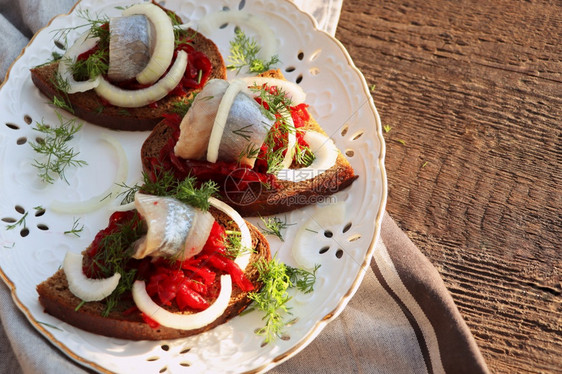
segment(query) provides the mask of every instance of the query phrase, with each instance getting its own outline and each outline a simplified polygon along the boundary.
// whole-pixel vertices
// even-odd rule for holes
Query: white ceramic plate
[[[148,133],[115,132],[86,123],[71,143],[88,166],[67,171],[68,184],[60,180],[51,185],[41,184],[32,165],[35,155],[29,144],[40,136],[33,128],[36,122],[59,124],[54,109],[32,84],[28,69],[49,60],[52,51],[62,52],[53,40],[54,30],[83,24],[84,20],[76,15],[79,9],[89,9],[95,13],[114,15],[121,14],[116,6],[128,4],[108,1],[83,0],[70,14],[57,17],[33,39],[13,66],[0,92],[0,212],[3,225],[25,218],[25,223],[11,230],[0,228],[0,275],[12,291],[14,300],[33,326],[55,346],[78,363],[100,372],[135,372],[152,373],[181,371],[187,373],[216,372],[260,372],[268,370],[299,352],[317,336],[323,328],[341,312],[357,289],[368,266],[380,228],[386,197],[386,181],[384,169],[384,145],[380,121],[364,79],[341,44],[329,35],[316,29],[313,18],[299,11],[290,1],[190,0],[167,0],[165,6],[175,11],[185,20],[195,20],[225,7],[244,10],[266,21],[276,35],[281,68],[288,79],[299,83],[307,93],[311,112],[349,159],[359,177],[351,187],[320,204],[279,216],[291,225],[285,233],[285,242],[269,236],[273,252],[285,263],[296,265],[291,253],[294,236],[300,227],[317,220],[322,226],[315,238],[316,246],[308,249],[311,260],[321,264],[314,293],[305,295],[296,294],[290,303],[294,323],[288,327],[283,338],[264,346],[262,337],[255,335],[254,330],[261,325],[261,315],[256,311],[237,317],[207,333],[185,339],[155,342],[135,342],[102,337],[75,328],[44,313],[38,302],[35,286],[59,269],[66,251],[81,252],[105,224],[117,202],[110,200],[104,208],[85,214],[58,214],[50,208],[53,200],[80,201],[98,195],[112,184],[118,168],[114,149],[102,138],[107,136],[120,142],[128,158],[128,184],[133,185],[141,176],[139,149]],[[234,25],[230,24],[207,35],[217,43],[225,57],[229,55],[229,43],[234,34]],[[345,216],[339,220],[326,220],[330,205],[336,202],[345,205]],[[84,229],[79,237],[65,234],[77,220]],[[248,34],[254,35],[252,31],[240,25]],[[68,35],[71,40],[78,32]]]

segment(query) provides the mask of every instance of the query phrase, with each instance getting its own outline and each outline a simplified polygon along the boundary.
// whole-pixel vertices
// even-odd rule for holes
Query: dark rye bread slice
[[[346,157],[338,150],[337,162],[334,166],[312,179],[296,182],[278,180],[278,188],[268,188],[258,183],[252,183],[251,189],[244,194],[237,191],[229,191],[226,185],[221,186],[221,199],[233,207],[243,216],[258,216],[271,215],[286,212],[309,205],[325,201],[325,198],[349,186],[358,177]],[[144,142],[141,151],[141,158],[144,171],[149,172],[152,167],[150,159],[159,157],[160,151],[173,135],[174,130],[163,120],[154,129]],[[315,119],[310,116],[310,121],[302,128],[316,131],[328,136]],[[279,70],[271,70],[260,75],[275,78],[285,79]]]
[[[248,306],[251,301],[248,297],[248,293],[242,291],[233,284],[233,289],[230,303],[227,309],[218,319],[206,326],[195,330],[179,330],[162,326],[155,328],[150,327],[142,318],[139,312],[129,313],[124,313],[134,306],[133,300],[129,298],[122,301],[112,310],[108,317],[103,317],[102,313],[105,308],[103,301],[85,303],[76,312],[76,308],[82,301],[73,295],[68,288],[68,283],[64,272],[61,268],[51,277],[37,286],[40,302],[46,312],[67,323],[84,330],[100,335],[131,340],[154,340],[173,339],[191,336],[207,331],[226,322],[240,313]],[[260,290],[261,286],[257,281],[259,276],[258,272],[252,264],[261,259],[271,260],[271,256],[268,242],[256,227],[248,223],[252,239],[252,243],[255,250],[245,271],[245,275],[256,287],[254,291]],[[224,213],[212,208],[211,212],[219,223],[228,230],[238,230],[238,226],[229,219]],[[179,312],[171,307],[168,311]]]
[[[101,98],[92,90],[71,94],[67,94],[57,88],[55,84],[59,61],[48,64],[36,67],[31,69],[32,81],[39,90],[52,101],[55,96],[67,102],[74,112],[73,114],[80,118],[93,124],[116,130],[139,131],[152,130],[156,124],[162,120],[164,114],[173,112],[176,102],[186,101],[190,95],[183,97],[169,95],[158,101],[153,105],[137,108],[123,108],[105,104]],[[226,79],[226,68],[222,55],[214,42],[194,30],[188,29],[193,38],[192,44],[195,49],[205,54],[209,59],[212,65],[212,69],[209,79],[217,78]]]

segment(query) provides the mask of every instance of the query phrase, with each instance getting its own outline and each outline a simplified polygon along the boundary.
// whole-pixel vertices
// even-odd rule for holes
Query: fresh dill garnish
[[[312,151],[309,146],[303,146],[297,142],[295,146],[295,152],[294,159],[297,164],[301,166],[306,167],[310,166],[312,164],[316,157]]]
[[[276,87],[270,88],[266,86],[253,86],[249,88],[257,95],[262,113],[269,119],[275,121],[274,127],[267,133],[264,143],[266,147],[265,158],[268,168],[267,173],[271,174],[275,174],[283,168],[283,162],[285,158],[285,153],[288,147],[288,136],[296,131],[293,121],[290,120],[291,116],[290,108],[293,104],[285,91]]]
[[[104,24],[109,22],[109,17],[105,16],[102,16],[98,14],[94,16],[91,15],[88,9],[81,9],[77,11],[77,16],[86,22],[76,26],[58,29],[54,30],[54,34],[53,38],[56,40],[64,40],[65,45],[68,45],[68,36],[72,31],[80,29],[87,27],[92,28],[99,27]],[[94,33],[90,33],[91,36],[98,36]]]
[[[122,294],[132,289],[133,283],[134,283],[137,270],[133,268],[133,270],[124,271],[116,288],[111,295],[106,298],[106,309],[102,312],[102,316],[107,317],[111,311],[119,302],[121,298]]]
[[[106,307],[102,315],[107,316],[113,307],[118,304],[120,298],[123,293],[131,289],[136,270],[127,268],[127,262],[129,261],[134,250],[133,243],[145,234],[146,229],[141,220],[139,215],[136,213],[131,219],[121,223],[117,226],[115,230],[102,237],[99,243],[99,249],[91,258],[91,266],[97,268],[103,277],[108,277],[117,272],[122,274],[117,287],[110,296],[105,299]]]
[[[53,98],[53,105],[64,110],[66,110],[71,113],[74,113],[74,110],[68,102],[63,99],[62,99],[55,95]]]
[[[57,72],[51,80],[52,85],[65,97],[60,97],[54,94],[53,101],[53,105],[74,114],[74,110],[70,103],[70,98],[69,100],[68,92],[70,85],[68,81],[61,77],[61,75]]]
[[[274,147],[268,147],[268,151],[266,155],[267,163],[268,167],[267,172],[269,174],[276,174],[283,169],[283,162],[285,158],[284,152],[286,149],[286,147],[281,147],[275,150],[270,149]],[[272,144],[269,141],[268,144]]]
[[[57,176],[68,183],[65,176],[65,171],[68,166],[77,167],[87,165],[86,161],[75,159],[80,154],[67,144],[80,129],[83,125],[76,123],[75,118],[65,121],[61,114],[56,112],[61,126],[53,127],[42,122],[36,122],[35,130],[46,136],[36,142],[29,142],[32,148],[41,158],[35,159],[32,165],[39,170],[39,177],[45,182],[53,184]]]
[[[78,237],[81,235],[79,235],[84,229],[84,225],[79,225],[80,218],[77,218],[76,220],[75,218],[71,229],[67,231],[64,232],[65,235],[74,235]]]
[[[265,342],[270,343],[283,333],[286,323],[284,320],[284,314],[291,314],[290,309],[287,304],[291,298],[288,293],[288,290],[295,287],[299,290],[306,293],[312,292],[316,276],[319,265],[316,265],[312,273],[305,270],[294,268],[286,265],[279,261],[275,257],[269,261],[262,259],[254,264],[259,274],[258,281],[264,285],[259,292],[253,292],[249,294],[249,298],[255,303],[250,308],[257,308],[265,313],[264,317],[261,319],[265,321],[265,326],[257,330],[257,334],[265,336]]]
[[[230,54],[228,58],[231,64],[227,65],[227,69],[240,71],[246,66],[251,73],[261,73],[268,70],[280,61],[278,55],[272,56],[270,60],[266,62],[259,58],[258,55],[261,49],[253,38],[246,36],[244,32],[237,28],[234,40],[230,41]]]
[[[227,256],[232,259],[236,259],[239,256],[244,253],[253,252],[253,248],[248,248],[242,245],[241,238],[241,231],[226,230],[224,239],[225,249]]]
[[[134,186],[129,186],[125,183],[124,182],[122,183],[118,183],[117,186],[122,188],[124,190],[119,193],[118,192],[117,198],[122,197],[121,205],[125,205],[134,202],[134,196],[136,192],[140,190],[141,186],[138,184],[132,185]]]
[[[34,67],[41,67],[52,63],[60,60],[63,56],[63,55],[56,51],[52,51],[51,54],[51,59],[47,61],[46,62],[36,66]]]
[[[196,187],[197,180],[193,177],[188,177],[178,183],[173,196],[174,197],[182,202],[200,209],[204,211],[208,211],[210,204],[208,199],[218,192],[218,185],[212,181],[207,181],[201,184],[200,187]]]
[[[239,154],[237,158],[237,162],[240,163],[244,158],[253,159],[257,157],[259,155],[260,151],[260,147],[259,147],[252,143],[247,143],[247,145],[242,150]]]
[[[19,226],[21,226],[24,228],[26,228],[26,219],[28,215],[29,212],[26,211],[21,218],[13,223],[6,226],[6,230],[10,230],[14,229]]]
[[[397,142],[403,145],[407,145],[406,144],[405,140],[401,139],[396,139]]]
[[[312,272],[302,269],[293,267],[286,265],[288,274],[290,278],[292,283],[297,287],[297,289],[306,294],[313,292],[316,279],[316,271],[320,268],[321,264],[316,264]]]
[[[387,124],[388,125],[384,125],[383,128],[385,132],[386,133],[387,133],[391,130],[391,126]]]
[[[167,11],[167,15],[171,20],[173,28],[175,41],[175,45],[176,47],[182,44],[188,44],[193,38],[195,34],[192,30],[191,36],[189,30],[181,27],[182,23],[179,17],[175,13],[171,11]]]
[[[292,285],[291,279],[287,273],[285,264],[281,263],[274,258],[269,261],[262,259],[254,264],[259,273],[258,281],[263,284],[262,289],[258,292],[251,292],[248,296],[254,303],[257,308],[265,313],[264,317],[261,319],[265,321],[265,326],[256,331],[257,334],[265,336],[265,342],[269,343],[275,340],[283,331],[285,324],[283,320],[283,314],[289,313],[289,309],[286,304],[291,298],[287,292]]]
[[[166,196],[175,198],[184,203],[205,211],[209,210],[210,202],[207,200],[218,192],[218,185],[212,181],[207,181],[198,185],[196,177],[188,177],[183,180],[178,180],[171,172],[163,171],[157,174],[154,181],[145,173],[143,173],[144,184],[141,186],[137,185],[130,187],[123,184],[121,186],[127,189],[118,195],[125,196],[123,203],[132,202],[134,199],[134,194],[138,191],[147,194],[158,196]]]
[[[283,235],[281,231],[287,229],[286,228],[295,224],[287,224],[286,219],[282,220],[278,217],[266,217],[268,218],[260,217],[261,220],[266,227],[262,227],[258,224],[260,228],[265,235],[273,235],[278,237],[282,241],[284,241]]]

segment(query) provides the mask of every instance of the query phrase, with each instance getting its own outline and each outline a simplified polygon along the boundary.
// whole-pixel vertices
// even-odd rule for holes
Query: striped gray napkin
[[[329,324],[316,339],[299,354],[273,369],[271,373],[436,373],[487,373],[488,369],[469,330],[456,307],[439,274],[427,259],[399,228],[388,214],[384,216],[380,239],[377,245],[371,267],[358,291],[338,318]],[[0,283],[0,373],[84,373],[88,371],[74,364],[35,331],[12,301],[8,288]],[[67,12],[73,5],[73,0],[0,0],[0,78],[5,72],[32,35],[55,15]],[[320,28],[334,36],[343,0],[292,0],[300,7],[314,16]]]

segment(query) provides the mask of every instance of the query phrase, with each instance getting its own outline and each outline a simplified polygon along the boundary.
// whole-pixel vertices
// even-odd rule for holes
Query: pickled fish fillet
[[[230,109],[219,147],[218,161],[235,162],[239,161],[253,168],[257,154],[251,155],[252,150],[259,150],[274,122],[263,114],[259,104],[250,96],[244,92],[239,92],[236,97]],[[226,80],[213,79],[209,81],[204,88],[197,96],[180,125],[180,137],[174,149],[176,155],[185,159],[205,159],[210,136],[216,115],[222,98],[229,84]],[[254,157],[244,157],[250,155]]]
[[[135,196],[135,207],[146,222],[148,227],[148,233],[135,243],[135,252],[133,257],[139,259],[149,256],[171,257],[181,261],[194,256],[200,252],[208,239],[211,229],[215,221],[211,214],[185,204],[171,197],[160,197],[138,193]]]
[[[109,61],[108,78],[114,81],[123,81],[131,79],[141,72],[148,63],[150,59],[153,46],[153,38],[152,23],[143,15],[131,15],[133,16],[117,17],[111,18],[109,24],[110,30]]]

